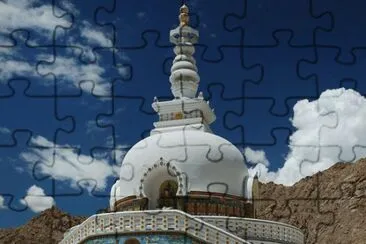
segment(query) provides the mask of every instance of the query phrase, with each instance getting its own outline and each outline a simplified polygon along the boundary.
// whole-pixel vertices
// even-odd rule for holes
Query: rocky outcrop
[[[278,221],[290,224],[299,227],[304,231],[306,238],[306,243],[329,243],[336,244],[351,243],[355,244],[360,243],[366,243],[366,159],[362,159],[355,163],[337,163],[332,167],[324,171],[303,179],[291,187],[287,187],[270,183],[265,184],[259,183],[260,198],[258,202],[258,206],[257,218]]]
[[[0,229],[0,243],[6,244],[9,243],[18,243],[37,244],[41,243],[45,244],[52,243],[56,243],[62,239],[65,231],[71,227],[80,223],[86,219],[86,217],[72,216],[60,210],[55,207],[53,207],[44,211],[37,216],[33,218],[26,224],[22,226],[17,228],[7,229]]]

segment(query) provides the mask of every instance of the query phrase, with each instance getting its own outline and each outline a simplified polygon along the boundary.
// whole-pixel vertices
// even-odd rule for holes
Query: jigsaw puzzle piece
[[[241,28],[245,32],[244,43],[245,46],[259,46],[276,45],[277,41],[273,34],[280,30],[291,32],[294,38],[290,40],[292,45],[311,45],[315,44],[314,41],[315,30],[330,31],[333,23],[333,20],[330,13],[328,12],[316,15],[312,12],[312,2],[308,0],[294,1],[289,0],[273,1],[268,0],[252,1],[242,0],[244,4],[244,8],[240,14],[235,11],[228,14],[224,24],[228,29],[233,31]],[[301,23],[293,19],[302,19]]]
[[[100,126],[97,122],[97,118],[98,114],[104,111],[106,113],[111,112],[112,104],[112,99],[102,99],[95,96],[92,96],[86,92],[82,92],[80,96],[57,97],[57,114],[61,117],[69,117],[73,119],[75,126],[72,131],[67,131],[67,132],[59,130],[55,138],[55,144],[70,144],[79,145],[79,152],[84,155],[91,155],[93,150],[97,148],[112,148],[111,141],[113,138],[113,132],[112,128]],[[80,86],[82,90],[88,90],[93,84],[82,83]],[[81,140],[81,138],[87,138],[87,140]],[[92,94],[92,91],[88,92]]]
[[[288,99],[299,99],[313,97],[317,97],[317,84],[313,81],[305,81],[298,76],[298,72],[297,63],[302,59],[311,58],[315,57],[315,49],[311,46],[292,46],[290,42],[293,36],[285,32],[277,32],[273,35],[277,42],[277,46],[255,47],[244,47],[243,51],[244,63],[257,63],[263,66],[263,78],[259,83],[249,82],[245,85],[245,97],[249,98],[261,98],[274,99],[274,104],[269,112],[276,116],[285,116],[289,114],[289,108],[287,102]],[[282,62],[282,66],[275,66],[272,64],[278,62]],[[284,43],[286,39],[288,43]],[[287,73],[286,77],[283,76]]]
[[[13,90],[8,84],[10,80],[19,79],[24,79],[28,80],[30,84],[25,91],[25,94],[29,96],[50,97],[55,96],[53,85],[54,85],[53,80],[48,77],[44,77],[38,73],[37,66],[42,57],[46,55],[53,55],[53,48],[49,46],[43,47],[39,47],[29,44],[29,33],[23,30],[18,30],[11,33],[10,38],[13,45],[0,45],[0,62],[1,78],[0,85],[1,83],[0,95],[11,94]]]
[[[250,67],[246,67],[243,63],[240,48],[232,47],[225,47],[221,49],[225,56],[230,56],[230,59],[224,59],[219,62],[209,62],[198,60],[197,63],[201,74],[211,74],[208,76],[201,76],[200,87],[206,100],[210,101],[210,107],[221,109],[215,111],[216,115],[216,121],[211,128],[219,134],[226,134],[227,130],[225,126],[224,117],[226,111],[234,111],[239,114],[242,110],[242,99],[244,95],[243,90],[243,84],[247,81],[257,81],[261,79],[262,71],[258,65],[254,65]],[[234,141],[235,145],[237,143],[242,144],[242,138],[238,138],[237,134],[233,133],[229,136],[227,136],[230,141]],[[171,60],[169,57],[164,64],[164,72],[166,75],[170,75]],[[196,56],[202,55],[205,49],[198,47]],[[219,70],[231,70],[231,72],[222,72]]]
[[[271,134],[273,141],[266,144],[255,143],[245,142],[246,147],[243,151],[245,159],[246,164],[251,168],[255,168],[258,163],[265,165],[268,170],[274,172],[278,170],[278,165],[286,160],[285,156],[287,153],[287,148],[289,144],[289,138],[292,132],[291,128],[284,127],[272,128]],[[269,158],[271,159],[271,163],[265,162],[261,156],[261,160],[256,162],[251,158],[249,158],[252,151],[259,151],[265,152],[265,157],[264,159]],[[246,128],[244,125],[244,129]]]
[[[317,82],[319,88],[318,89],[319,94],[327,89],[333,89],[343,87],[351,88],[362,94],[366,94],[366,87],[362,81],[365,74],[365,70],[364,68],[366,60],[365,59],[366,50],[362,49],[355,50],[353,51],[355,62],[353,63],[341,63],[337,61],[337,56],[339,53],[339,48],[333,47],[316,47],[316,58],[312,60],[303,60],[299,62],[299,76],[303,79],[308,80],[312,78]],[[324,72],[324,67],[325,67],[333,72]]]
[[[338,160],[349,162],[362,158],[366,151],[366,141],[360,134],[364,127],[362,123],[358,121],[360,116],[365,112],[364,106],[366,102],[365,98],[355,91],[348,89],[341,88],[336,90],[328,90],[322,94],[318,101],[319,110],[321,114],[329,114],[336,118],[334,126],[324,126],[320,131],[319,137],[321,147],[338,147],[340,151],[338,155]],[[338,141],[340,137],[348,139]],[[348,122],[353,120],[352,127]],[[337,144],[333,145],[335,141]]]
[[[50,242],[51,243],[58,243],[60,239],[61,240],[62,240],[65,233],[71,228],[79,224],[85,220],[86,218],[76,213],[72,213],[72,215],[67,212],[63,212],[63,211],[56,207],[53,207],[47,210],[47,214],[51,214],[52,216],[52,224],[51,228],[48,229],[48,235],[47,235]],[[76,202],[78,201],[74,201],[72,202]]]
[[[225,48],[233,47],[232,48],[243,46],[243,33],[241,32],[228,30],[225,25],[225,20],[228,14],[244,8],[244,0],[235,0],[230,2],[230,4],[224,5],[218,1],[211,1],[205,0],[203,1],[199,1],[188,3],[188,7],[192,6],[191,12],[195,14],[197,18],[191,18],[197,20],[197,23],[192,24],[193,27],[199,29],[200,33],[200,39],[197,46],[202,49],[202,53],[196,56],[207,62],[219,62],[231,58],[229,54],[225,53]],[[203,11],[209,7],[210,12]]]
[[[308,241],[312,240],[315,243],[322,243],[326,240],[320,239],[326,237],[328,242],[333,239],[328,237],[336,232],[348,235],[351,242],[358,242],[357,234],[360,229],[354,226],[362,225],[362,222],[351,226],[336,224],[344,220],[344,211],[347,211],[347,218],[354,220],[359,219],[359,215],[366,207],[365,201],[366,195],[366,179],[363,174],[365,166],[363,159],[355,164],[351,163],[338,163],[332,167],[332,170],[320,172],[313,176],[312,179],[317,182],[316,200],[317,210],[310,217],[314,221],[308,221],[303,223],[305,232]],[[296,210],[299,214],[303,215],[307,211],[302,210],[303,204],[292,204],[292,210]],[[334,177],[340,175],[346,177]],[[296,218],[301,221],[304,218]],[[319,236],[319,230],[323,232]],[[307,205],[309,202],[305,202]]]
[[[95,23],[101,26],[113,26],[115,33],[115,45],[119,47],[139,47],[143,48],[145,44],[142,37],[142,33],[146,31],[158,34],[159,40],[163,43],[162,46],[171,46],[168,35],[163,35],[160,40],[160,33],[164,32],[167,30],[171,29],[171,22],[165,20],[169,19],[172,20],[176,20],[178,25],[178,19],[177,19],[178,13],[174,11],[165,11],[163,16],[152,12],[152,9],[149,2],[140,0],[124,4],[115,0],[109,2],[108,7],[100,7],[95,10]],[[174,2],[165,0],[159,3],[167,9],[176,9],[177,2]],[[133,27],[129,24],[127,24],[127,19],[129,23],[134,23]],[[157,29],[157,23],[159,23],[159,29]],[[119,31],[122,30],[123,34]]]
[[[242,86],[243,82],[259,82],[262,78],[264,74],[263,69],[260,64],[248,65],[245,63],[245,59],[243,59],[243,47],[222,47],[221,50],[224,56],[229,57],[218,62],[212,61],[197,60],[197,66],[201,75],[200,84],[199,83],[200,89],[204,91],[209,89],[210,86],[222,86],[224,90],[222,96],[228,98],[240,98],[244,97]],[[205,49],[197,46],[195,56],[197,57],[202,56],[205,50]],[[164,69],[166,74],[170,74],[169,70],[171,66],[166,65]],[[222,72],[222,70],[229,70],[229,72]],[[165,63],[171,65],[171,62]],[[210,101],[213,103],[216,101]],[[211,100],[210,97],[207,99]]]
[[[102,211],[101,206],[107,206],[110,198],[110,194],[105,193],[105,191],[100,189],[96,180],[90,177],[83,179],[79,180],[76,184],[77,188],[70,189],[66,185],[62,187],[58,187],[55,190],[54,198],[59,208],[65,208],[70,206],[70,202],[73,202],[74,209],[78,208],[83,210],[86,214],[94,213]],[[82,206],[85,205],[85,201],[89,201],[92,203],[86,208]],[[111,185],[112,182],[109,178],[108,185]],[[81,214],[80,210],[77,214]]]
[[[10,173],[0,179],[0,184],[7,187],[0,188],[0,195],[4,195],[6,198],[8,209],[20,212],[24,211],[29,219],[29,212],[27,206],[29,202],[29,198],[24,198],[25,189],[23,183],[28,187],[32,185],[36,185],[45,191],[44,197],[51,197],[55,199],[59,207],[67,207],[70,203],[71,198],[87,197],[93,192],[104,191],[109,184],[110,177],[118,175],[118,167],[110,164],[105,159],[93,158],[87,155],[82,155],[75,149],[67,145],[57,145],[45,138],[40,136],[33,135],[28,131],[17,131],[13,136],[15,145],[1,146],[0,151],[1,158],[7,159],[6,163],[0,165],[0,169]],[[96,206],[106,204],[108,199],[100,197],[86,207],[82,208],[85,214],[90,214],[90,211],[95,211]],[[23,174],[21,184],[13,184],[9,185],[4,181],[11,182],[14,178],[14,174]],[[19,132],[26,137],[19,139]],[[32,200],[32,208],[37,207]],[[83,201],[77,201],[78,203],[83,204]]]
[[[121,167],[122,162],[125,155],[131,147],[131,146],[127,144],[119,145],[114,145],[114,140],[113,136],[111,136],[107,139],[108,141],[108,149],[107,147],[103,147],[95,148],[91,151],[92,157],[96,159],[102,159],[106,160],[117,167]]]
[[[70,117],[61,118],[57,116],[57,112],[55,106],[55,97],[32,97],[25,94],[30,85],[29,80],[13,80],[8,83],[13,92],[11,96],[2,96],[1,98],[0,113],[8,115],[3,118],[1,126],[7,128],[0,136],[0,145],[13,145],[14,143],[10,137],[11,133],[17,130],[25,130],[39,134],[41,131],[43,135],[48,138],[53,138],[57,130],[72,131],[74,124]],[[12,109],[17,108],[19,109]]]
[[[55,46],[55,38],[54,34],[56,29],[66,29],[73,25],[73,14],[68,11],[67,9],[55,4],[55,1],[48,0],[41,4],[40,2],[33,0],[30,1],[24,0],[18,1],[0,1],[0,7],[4,12],[1,18],[4,18],[3,25],[0,32],[1,35],[1,39],[11,39],[11,35],[16,31],[22,31],[28,33],[27,43],[31,43],[35,46]],[[9,19],[13,21],[6,21]]]
[[[213,102],[209,104],[215,111],[216,117],[216,121],[212,125],[211,129],[218,134],[226,134],[226,138],[234,144],[238,146],[243,145],[244,137],[243,139],[242,134],[238,134],[235,130],[231,134],[227,129],[225,121],[225,116],[228,110],[231,111],[241,111],[242,109],[241,94],[237,97],[226,97],[225,93],[226,87],[223,83],[212,83],[208,85],[207,89],[208,93],[208,100]],[[240,87],[239,83],[236,87]],[[219,104],[220,106],[214,106]],[[220,109],[215,109],[217,107]],[[215,101],[220,101],[220,103],[218,102]]]
[[[337,154],[339,157],[342,153],[342,149],[339,143],[335,144],[333,140],[329,140],[324,136],[324,132],[329,132],[329,130],[333,130],[332,137],[339,124],[339,118],[337,115],[337,111],[334,101],[336,101],[342,93],[341,89],[337,90],[330,90],[322,94],[319,99],[314,101],[304,100],[298,102],[294,107],[294,116],[292,120],[292,123],[296,130],[290,137],[290,144],[292,148],[292,151],[289,157],[291,164],[299,166],[299,174],[297,175],[293,174],[293,179],[298,179],[296,181],[304,177],[309,176],[326,169],[333,165]]]
[[[23,184],[23,189],[18,189],[12,194],[3,194],[1,193],[4,199],[4,202],[6,205],[4,209],[0,209],[1,216],[0,223],[0,228],[9,228],[13,227],[15,228],[19,225],[19,221],[25,222],[29,220],[34,214],[29,209],[28,205],[25,201],[24,204],[21,203],[24,198],[26,194],[26,188]]]
[[[277,116],[273,115],[270,110],[273,106],[273,100],[264,98],[247,98],[245,97],[241,99],[242,109],[239,114],[230,110],[225,112],[224,123],[225,127],[243,138],[242,146],[262,146],[275,145],[278,141],[272,132],[277,128],[282,128],[290,130],[291,124],[287,117]],[[260,121],[262,127],[261,131],[256,130],[258,121]]]
[[[79,200],[72,204],[76,208],[82,209],[83,213],[77,214],[89,214],[102,206],[107,206],[108,202],[110,198],[110,194],[105,193],[106,189],[118,175],[119,167],[99,156],[91,157],[88,155],[82,155],[78,150],[67,145],[55,145],[57,148],[51,149],[39,148],[28,153],[28,155],[34,155],[33,177],[39,181],[52,186],[53,193],[52,194],[59,208],[65,208],[69,206],[73,199]],[[83,206],[86,203],[83,201],[92,201],[87,207]]]
[[[346,163],[342,162],[335,164],[332,168],[333,171],[326,171],[318,173],[319,186],[319,197],[325,200],[340,201],[347,202],[347,207],[351,209],[351,210],[357,208],[358,205],[362,205],[362,203],[366,197],[366,178],[363,174],[365,167],[364,159],[359,161],[351,163]],[[333,177],[332,172],[337,174],[347,176],[345,177]],[[330,181],[331,177],[334,180]],[[356,168],[357,170],[353,169]]]
[[[169,36],[159,34],[173,28],[167,19],[176,20],[176,27],[178,24],[178,12],[172,11],[165,11],[163,15],[156,15],[149,6],[147,2],[139,0],[133,3],[128,4],[122,4],[116,1],[107,8],[99,8],[96,12],[97,19],[96,22],[101,25],[114,25],[116,29],[116,47],[126,47],[143,48],[147,45],[143,33],[155,33],[158,37],[154,45],[161,47],[172,47],[169,41]],[[220,4],[211,1],[204,1],[200,2],[188,3],[190,10],[190,24],[193,28],[197,28],[202,25],[201,31],[202,39],[197,46],[204,48],[202,55],[203,60],[214,61],[219,61],[224,58],[221,49],[222,46],[241,46],[241,33],[236,33],[227,31],[222,24],[226,14],[229,12],[242,7],[242,1],[235,1],[229,6],[224,7]],[[200,20],[204,14],[202,10],[208,4],[213,13],[205,17],[205,22],[200,24]],[[165,0],[160,3],[167,9],[176,9],[177,3]],[[133,28],[125,23],[127,19],[134,22]],[[124,35],[117,34],[120,30],[124,31]],[[130,38],[122,38],[127,35]],[[116,19],[116,13],[118,16]]]
[[[296,200],[289,200],[289,207],[294,214],[295,212],[302,217],[297,216],[297,220],[290,218],[287,223],[295,225],[300,228],[303,232],[305,236],[307,243],[323,243],[319,238],[319,230],[322,229],[333,228],[335,221],[335,216],[334,209],[324,207],[324,201],[318,200],[306,199],[302,199]]]
[[[267,183],[264,188],[261,182],[259,185],[259,195],[258,199],[254,199],[254,203],[256,207],[256,218],[263,219],[269,219],[282,222],[296,226],[301,229],[305,233],[306,239],[310,243],[319,243],[318,236],[319,227],[324,226],[331,226],[335,224],[334,214],[331,210],[324,208],[324,199],[319,199],[319,194],[320,188],[319,181],[315,175],[314,177],[299,181],[293,186],[288,187],[274,184],[273,182]],[[274,196],[282,196],[281,200],[274,199]]]
[[[108,178],[118,174],[116,166],[112,165],[104,159],[96,158],[90,157],[92,156],[80,154],[80,151],[67,145],[54,145],[56,148],[37,148],[27,153],[26,155],[35,155],[34,157],[28,160],[34,162],[33,174],[35,179],[40,180],[48,180],[46,179],[56,180],[61,183],[56,187],[54,196],[59,196],[63,197],[68,196],[75,196],[80,195],[85,191],[90,192],[99,190],[104,190],[107,186]]]
[[[87,64],[80,62],[78,55],[80,54],[79,50],[71,47],[54,47],[55,55],[49,56],[51,55],[44,56],[42,62],[41,60],[38,66],[38,71],[41,75],[49,77],[54,80],[56,93],[56,97],[70,97],[81,96],[81,90],[90,93],[96,97],[105,98],[110,98],[112,81],[109,81],[107,77],[107,73],[111,75],[111,77],[119,77],[118,70],[111,66],[103,66],[98,63]]]
[[[41,182],[34,178],[32,172],[33,166],[34,164],[24,159],[29,158],[24,153],[28,150],[36,148],[31,142],[32,133],[26,130],[19,130],[12,133],[13,145],[1,145],[0,148],[1,161],[0,166],[0,172],[6,172],[0,179],[0,194],[4,199],[5,209],[1,209],[0,226],[15,226],[19,224],[19,221],[25,221],[29,219],[40,206],[37,206],[37,202],[43,203],[37,199],[40,193],[40,198],[52,197],[52,185],[47,182]],[[16,184],[9,184],[9,182],[14,182],[14,177],[21,178]],[[31,186],[39,190],[29,192]]]
[[[98,9],[103,9],[114,3],[112,0],[102,2],[94,0],[90,0],[87,7],[81,2],[68,3],[70,11],[74,10],[74,19],[73,26],[68,29],[58,30],[57,34],[64,38],[58,38],[57,43],[58,46],[71,47],[78,50],[80,62],[84,64],[96,64],[100,58],[97,52],[100,51],[106,51],[113,52],[115,41],[116,30],[113,24],[108,24],[102,25],[95,22]],[[65,1],[61,0],[56,0],[58,5],[65,5]],[[83,9],[82,14],[77,9]]]
[[[133,145],[136,141],[136,133],[133,133],[128,129],[132,123],[138,128],[140,128],[140,135],[141,139],[145,137],[152,128],[151,122],[153,113],[147,113],[142,111],[141,107],[144,106],[145,98],[141,97],[134,97],[114,96],[112,103],[112,109],[110,113],[100,114],[97,119],[97,123],[99,127],[105,128],[109,127],[112,131],[112,138],[110,138],[110,147],[115,148],[119,145]],[[130,117],[125,115],[129,113],[138,113],[141,119],[137,120],[138,121],[134,120]]]
[[[338,49],[338,52],[335,58],[335,62],[353,64],[357,61],[353,51],[359,48],[364,49],[366,41],[363,31],[364,27],[363,24],[366,20],[364,16],[363,10],[365,6],[364,2],[355,0],[346,2],[340,1],[335,2],[333,1],[328,1],[316,0],[312,2],[312,7],[315,14],[319,15],[323,15],[324,11],[331,12],[333,20],[332,30],[326,33],[322,32],[316,33],[316,42],[317,46],[330,47],[334,47]]]
[[[174,55],[172,47],[155,47],[157,40],[158,42],[159,34],[152,32],[146,32],[141,35],[145,42],[144,47],[119,48],[116,52],[116,62],[117,67],[130,67],[132,75],[129,76],[130,79],[124,83],[121,87],[115,90],[115,95],[122,96],[130,96],[132,95],[144,97],[148,99],[153,94],[171,94],[169,79],[170,71],[165,70],[166,66],[171,67],[172,63],[169,58]],[[153,57],[157,57],[153,61],[149,58],[146,58],[146,52]],[[153,84],[153,85],[146,83],[146,74],[149,74],[149,82]],[[151,111],[150,105],[148,109],[144,107],[144,111]],[[150,99],[151,103],[153,99],[152,96]],[[164,55],[160,55],[163,51]]]
[[[271,183],[267,183],[266,187],[263,187],[261,183],[258,186],[258,196],[253,196],[253,203],[255,206],[256,218],[263,219],[270,219],[277,220],[286,219],[291,217],[291,211],[288,206],[288,196],[287,196],[280,200],[273,197],[278,194],[285,195],[285,186],[279,187],[274,184],[275,183],[269,182]]]

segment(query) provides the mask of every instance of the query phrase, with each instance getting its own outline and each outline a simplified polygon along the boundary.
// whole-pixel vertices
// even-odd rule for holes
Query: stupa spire
[[[171,70],[171,74],[169,79],[171,84],[171,90],[175,98],[181,98],[185,97],[190,98],[194,98],[197,92],[199,80],[199,76],[197,72],[196,62],[193,56],[195,51],[194,44],[197,43],[199,35],[198,31],[194,29],[189,26],[189,8],[184,4],[180,9],[179,19],[180,25],[176,28],[170,31],[170,42],[176,45],[174,49],[174,53],[176,54]]]
[[[151,135],[159,133],[170,132],[176,130],[181,131],[182,129],[187,130],[198,130],[208,132],[212,132],[209,126],[216,118],[213,111],[205,100],[202,93],[197,96],[198,85],[200,78],[197,71],[196,62],[193,56],[195,51],[194,44],[197,43],[199,35],[198,31],[189,26],[189,8],[184,4],[180,7],[179,20],[179,26],[170,31],[170,41],[175,45],[174,50],[175,56],[171,69],[171,74],[169,78],[171,85],[171,89],[174,99],[166,101],[160,101],[155,97],[152,107],[159,115],[159,121],[154,123],[155,129],[151,130]]]

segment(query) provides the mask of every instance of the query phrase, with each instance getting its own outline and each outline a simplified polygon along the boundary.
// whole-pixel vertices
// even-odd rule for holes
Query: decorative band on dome
[[[185,184],[184,184],[183,180],[184,181],[182,172],[181,172],[173,165],[172,167],[170,162],[167,162],[161,158],[158,160],[160,161],[159,164],[155,163],[154,166],[154,168],[148,168],[143,175],[143,177],[140,181],[139,192],[139,196],[140,198],[145,197],[147,197],[144,191],[144,187],[143,183],[147,180],[146,179],[153,170],[163,167],[166,167],[168,170],[169,174],[171,174],[171,176],[177,177],[178,185],[179,186],[177,191],[178,193],[178,195],[186,194],[186,192],[183,188]],[[155,166],[156,164],[156,168]]]

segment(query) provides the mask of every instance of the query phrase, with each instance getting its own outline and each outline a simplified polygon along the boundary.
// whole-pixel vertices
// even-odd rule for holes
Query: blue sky
[[[169,78],[170,67],[174,55],[169,39],[169,30],[177,26],[180,1],[159,0],[155,1],[65,1],[18,0],[14,1],[0,1],[0,140],[0,227],[9,227],[23,224],[38,212],[55,203],[60,208],[74,214],[89,215],[108,205],[110,187],[118,176],[119,167],[128,148],[147,135],[157,118],[151,107],[154,95],[163,100],[171,98]],[[366,140],[365,136],[366,102],[363,96],[366,90],[364,83],[366,51],[364,5],[360,0],[345,4],[332,1],[277,1],[255,1],[233,0],[229,2],[201,0],[187,1],[191,11],[191,25],[201,32],[195,55],[201,79],[199,88],[216,112],[217,120],[211,127],[215,133],[231,141],[242,150],[251,171],[261,171],[261,180],[290,185],[307,175],[324,169],[339,161],[351,161],[365,156]]]

